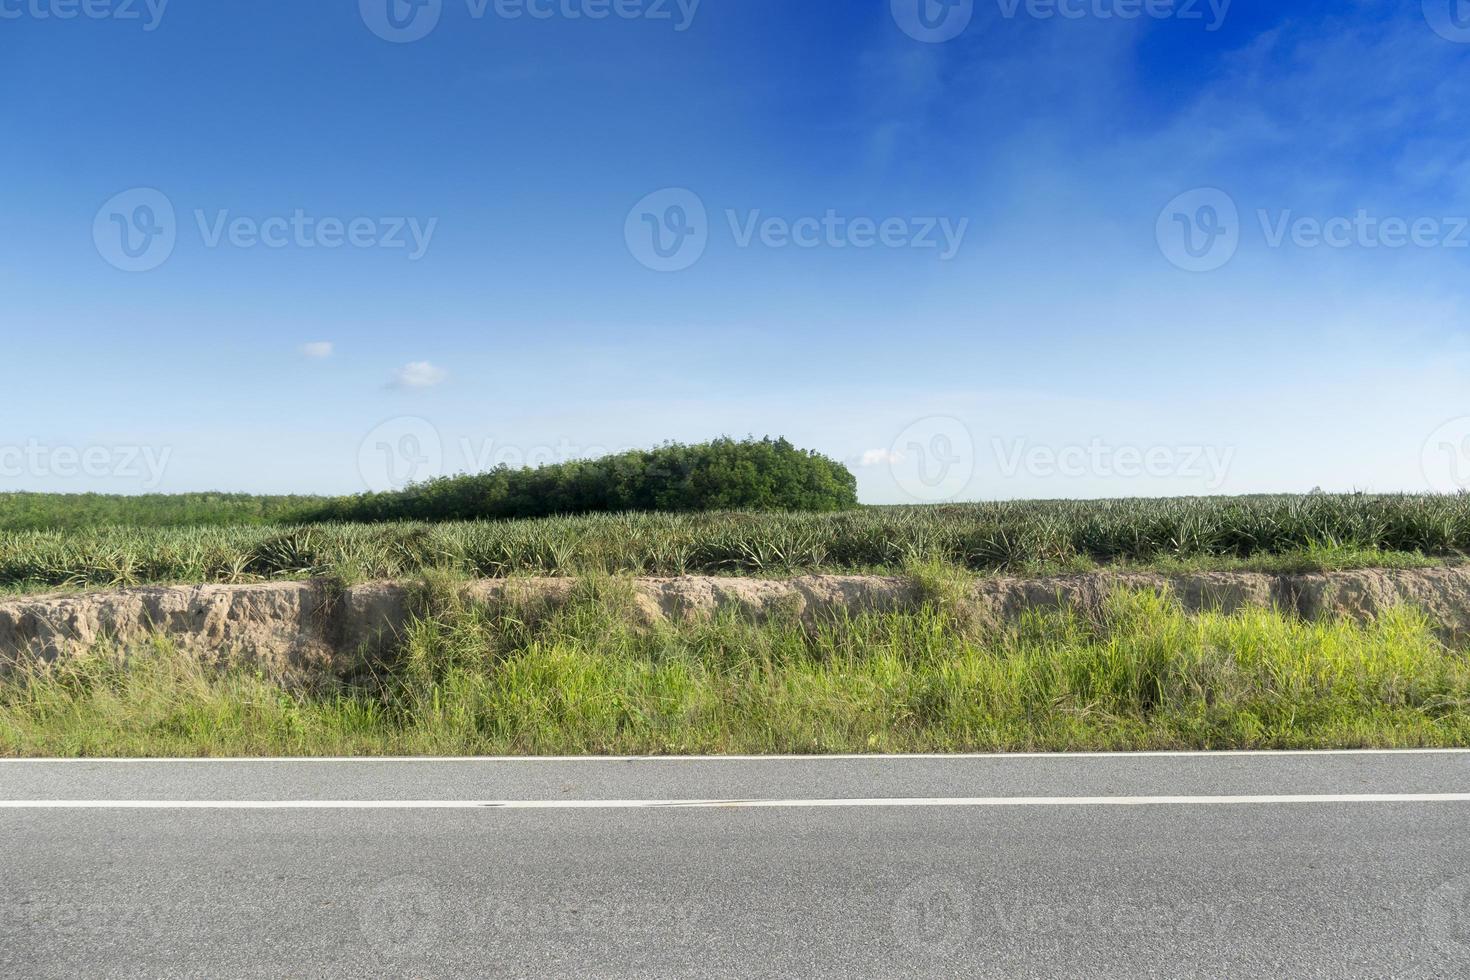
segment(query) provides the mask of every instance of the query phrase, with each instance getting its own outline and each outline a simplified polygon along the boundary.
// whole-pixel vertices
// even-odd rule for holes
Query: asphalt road
[[[1470,977],[1470,754],[1379,754],[711,760],[576,760],[129,762],[0,762],[0,977],[716,976],[1213,977]]]

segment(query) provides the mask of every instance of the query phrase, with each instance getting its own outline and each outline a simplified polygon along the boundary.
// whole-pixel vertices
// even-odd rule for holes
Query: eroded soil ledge
[[[375,583],[340,589],[321,582],[135,588],[99,593],[25,597],[0,602],[0,665],[37,658],[49,661],[75,656],[102,643],[133,644],[163,635],[185,651],[222,662],[249,663],[279,675],[348,670],[368,658],[390,655],[411,613],[413,586],[402,583]],[[1425,611],[1450,642],[1470,640],[1470,566],[1414,570],[1374,570],[1285,575],[1219,572],[1174,575],[1102,572],[1037,579],[981,578],[970,584],[968,601],[979,621],[1001,627],[1030,610],[1071,607],[1085,614],[1096,614],[1110,593],[1122,589],[1172,593],[1188,611],[1271,608],[1308,619],[1344,616],[1363,623],[1396,606],[1408,604]],[[919,584],[901,577],[815,575],[782,580],[700,577],[631,579],[639,617],[650,623],[665,619],[706,617],[723,608],[755,617],[794,613],[810,620],[836,612],[899,611],[916,608],[926,597]],[[465,596],[488,602],[516,601],[555,605],[570,596],[578,583],[570,579],[506,579],[464,583]]]

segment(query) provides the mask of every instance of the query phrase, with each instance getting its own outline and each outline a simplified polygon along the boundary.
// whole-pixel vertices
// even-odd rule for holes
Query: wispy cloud
[[[903,461],[904,457],[902,453],[886,449],[869,449],[862,454],[860,465],[866,467],[897,465]]]
[[[391,387],[407,389],[423,389],[437,386],[445,382],[449,376],[447,371],[427,361],[409,362],[395,372]]]
[[[334,343],[325,341],[317,341],[303,344],[299,350],[306,357],[314,359],[325,359],[331,357],[334,352]]]

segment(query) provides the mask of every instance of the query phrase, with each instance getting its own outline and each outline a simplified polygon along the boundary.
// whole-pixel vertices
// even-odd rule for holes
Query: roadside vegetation
[[[982,632],[948,596],[949,580],[936,572],[929,600],[920,612],[833,618],[816,624],[794,618],[757,623],[729,616],[702,623],[638,625],[626,583],[599,577],[582,582],[576,600],[561,608],[463,606],[450,588],[428,588],[397,660],[307,688],[286,686],[251,670],[218,670],[160,644],[122,658],[106,650],[52,667],[28,666],[0,686],[0,754],[69,756],[910,752],[1446,746],[1470,745],[1470,659],[1442,644],[1425,618],[1405,609],[1363,627],[1344,622],[1304,622],[1266,611],[1186,616],[1172,600],[1144,594],[1117,596],[1096,622],[1061,613],[1036,613],[1005,632]]]
[[[1470,549],[1470,496],[1311,495],[1240,498],[989,503],[919,508],[871,507],[828,514],[790,513],[610,514],[514,521],[353,523],[165,527],[119,526],[37,531],[0,531],[0,590],[15,592],[168,583],[236,583],[329,576],[347,582],[413,576],[430,570],[464,577],[605,574],[657,575],[706,574],[770,576],[809,572],[896,573],[916,563],[934,562],[978,573],[1036,574],[1121,566],[1181,570],[1262,570],[1276,572],[1415,566],[1457,559]]]
[[[1301,621],[1270,610],[1188,616],[1168,598],[1120,595],[1097,621],[1039,611],[1012,628],[981,630],[957,598],[973,574],[1027,575],[1110,569],[1316,571],[1458,563],[1470,547],[1470,497],[1338,495],[992,503],[928,507],[856,507],[851,476],[839,465],[776,440],[656,450],[563,467],[452,478],[393,494],[341,499],[200,495],[144,498],[0,496],[0,592],[318,578],[341,584],[386,578],[422,582],[420,611],[394,660],[305,685],[200,661],[159,641],[144,649],[102,650],[52,666],[16,665],[0,682],[0,755],[581,754],[1075,750],[1450,746],[1470,745],[1470,659],[1411,609],[1366,624]],[[917,575],[928,599],[920,611],[757,623],[729,614],[705,623],[642,624],[631,608],[629,576],[698,574],[780,576],[813,572]],[[469,577],[576,576],[577,599],[558,608],[464,606],[452,583]]]

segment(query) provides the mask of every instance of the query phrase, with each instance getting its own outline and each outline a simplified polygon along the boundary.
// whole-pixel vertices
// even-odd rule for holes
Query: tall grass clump
[[[939,597],[916,612],[801,619],[795,613],[759,623],[727,614],[702,622],[646,622],[624,581],[593,576],[562,606],[509,600],[494,606],[464,602],[453,588],[427,588],[398,658],[349,678],[293,686],[248,670],[213,668],[158,644],[123,655],[111,650],[49,668],[30,665],[0,687],[0,753],[11,755],[550,754],[906,752],[1470,746],[1470,661],[1441,642],[1423,616],[1405,608],[1369,624],[1300,621],[1269,610],[1187,616],[1174,600],[1150,594],[1120,595],[1095,619],[1041,612],[1002,632],[983,634]]]

